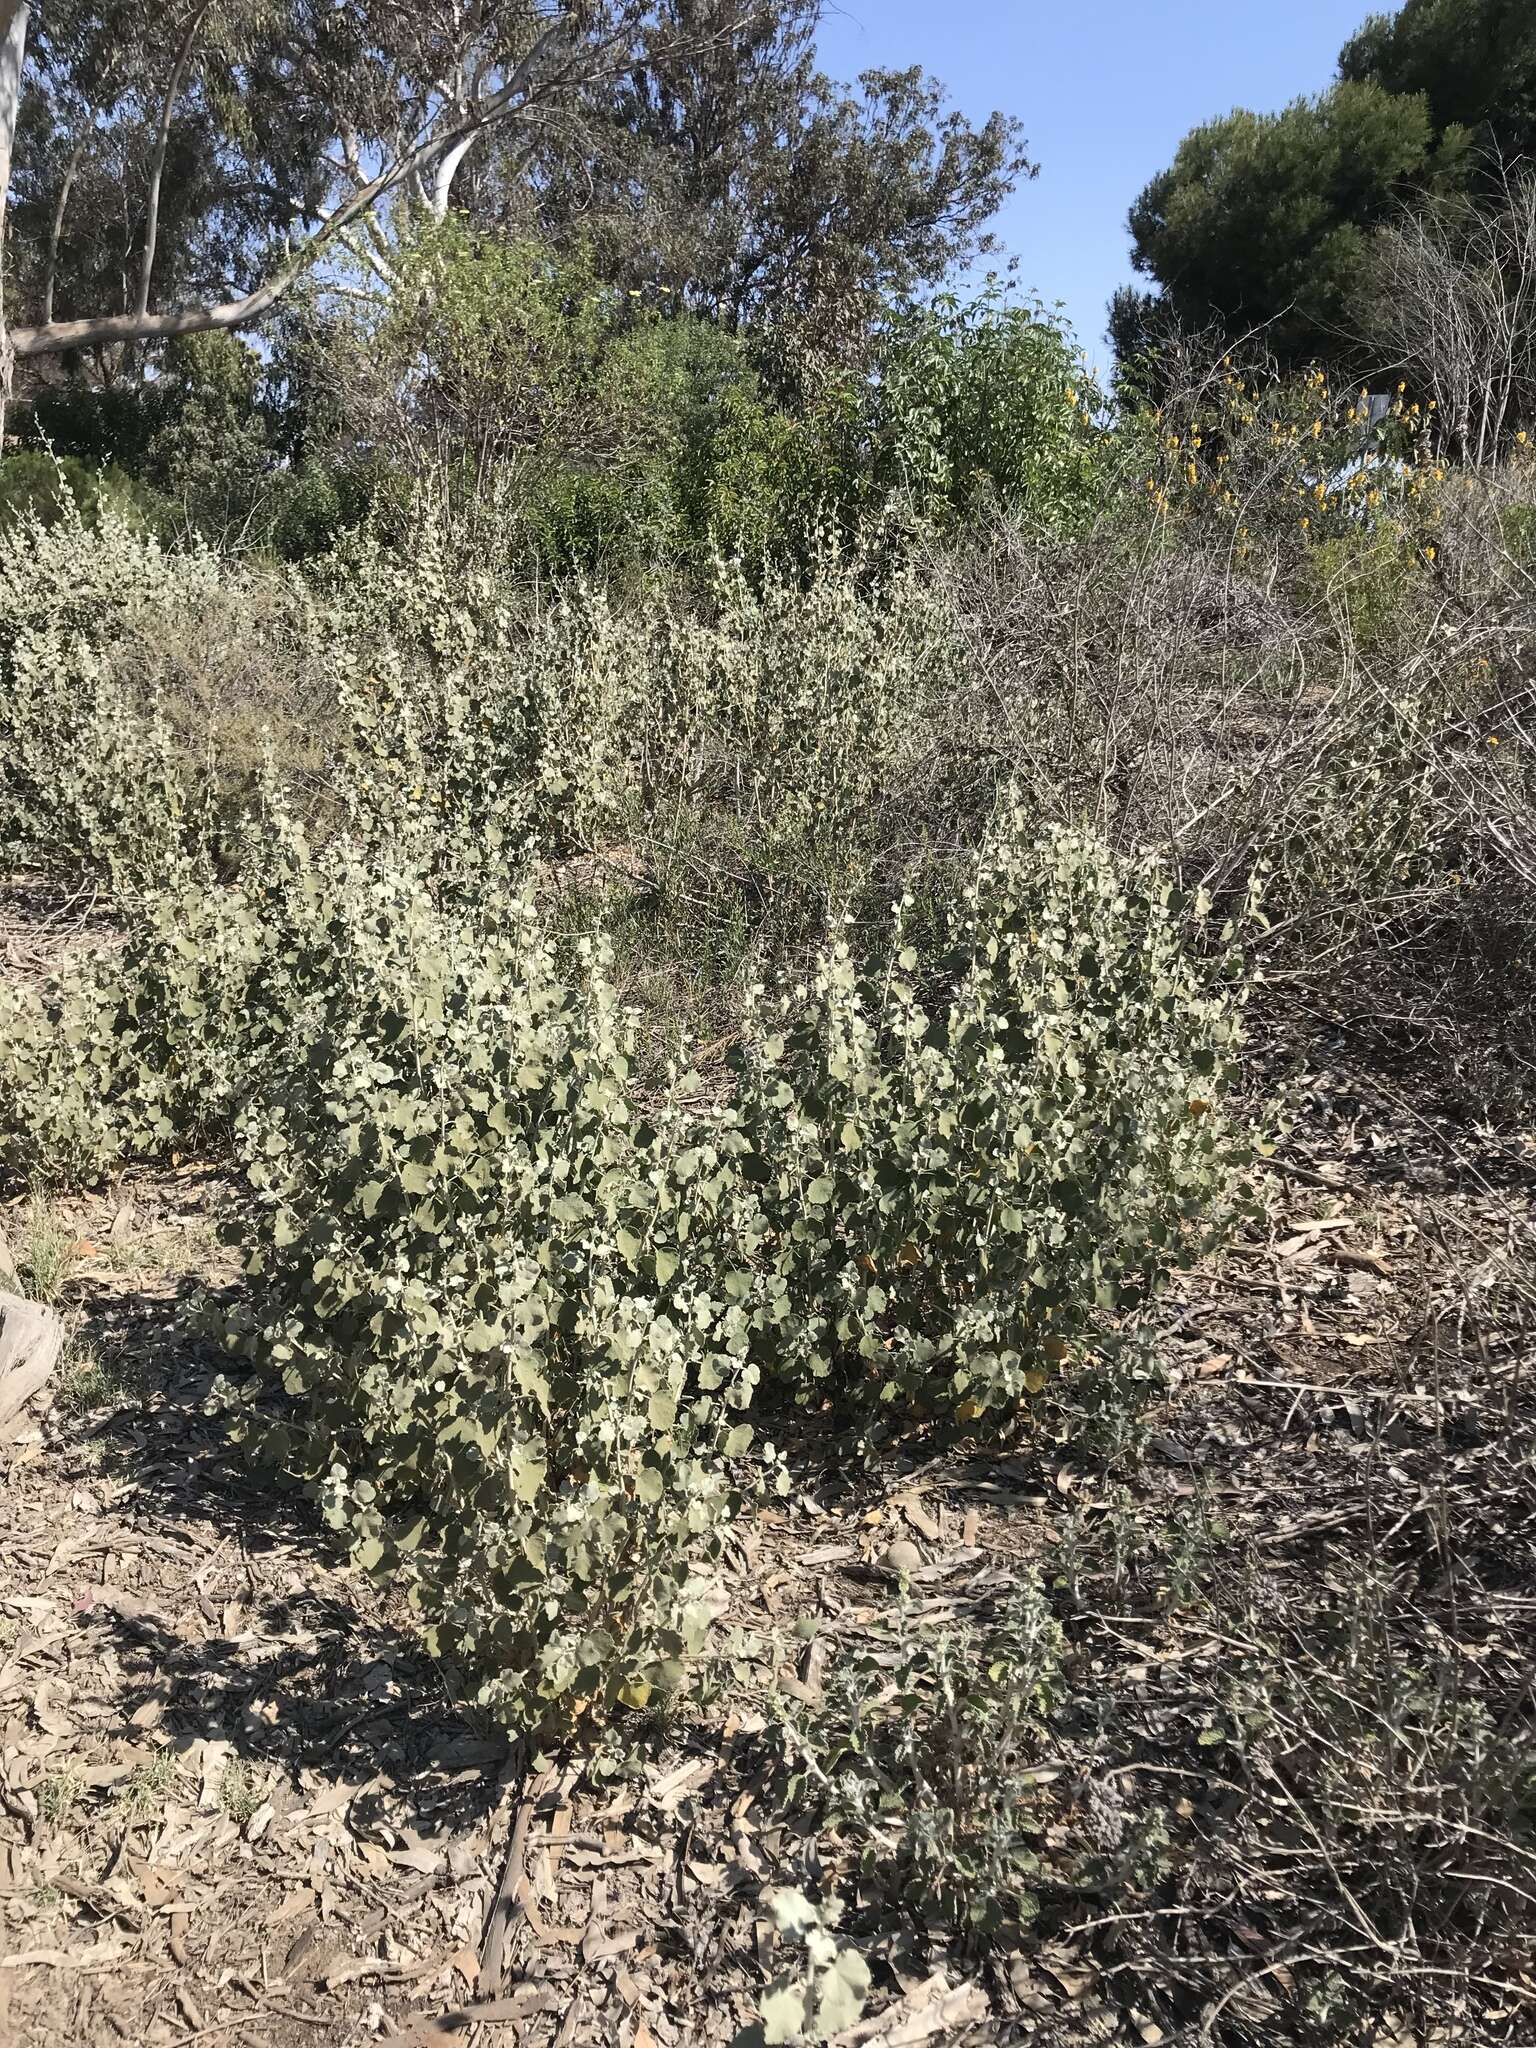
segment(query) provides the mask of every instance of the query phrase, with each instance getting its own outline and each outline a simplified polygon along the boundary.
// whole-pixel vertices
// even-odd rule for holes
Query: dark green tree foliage
[[[531,166],[523,149],[505,145],[477,191],[480,206],[501,219],[522,220],[558,240],[575,229],[594,249],[603,273],[621,284],[665,288],[711,318],[737,328],[794,318],[825,338],[845,327],[859,333],[875,296],[899,297],[935,284],[993,244],[985,225],[1019,177],[1033,173],[1016,123],[997,112],[977,128],[947,104],[943,88],[919,69],[866,71],[855,88],[835,84],[817,69],[814,45],[818,0],[663,0],[649,14],[636,59],[616,81],[594,80],[579,123],[552,133]]]
[[[1436,135],[1458,127],[1470,130],[1479,144],[1510,160],[1536,154],[1536,7],[1528,0],[1409,0],[1396,15],[1372,14],[1341,52],[1338,74],[1347,82],[1372,82],[1395,94],[1423,94]]]
[[[86,529],[95,529],[105,511],[139,532],[153,532],[165,526],[168,508],[146,487],[113,466],[97,467],[72,456],[55,456],[37,449],[22,449],[0,458],[0,533],[24,519],[36,518],[45,527],[54,526],[72,504]]]
[[[76,378],[35,386],[28,407],[13,414],[10,425],[20,439],[61,459],[68,458],[98,468],[116,464],[135,476],[143,472],[160,416],[152,389],[137,381],[125,381],[99,387]]]
[[[1177,331],[1178,321],[1170,300],[1157,292],[1126,285],[1116,289],[1108,304],[1106,325],[1116,367],[1116,383],[1132,402],[1161,403],[1167,388],[1168,378],[1165,359],[1165,345]]]
[[[1183,326],[1216,326],[1233,335],[1264,326],[1268,345],[1283,362],[1298,363],[1336,355],[1348,332],[1347,307],[1369,228],[1392,213],[1415,188],[1456,177],[1466,141],[1459,129],[1435,145],[1423,98],[1395,96],[1374,83],[1341,83],[1316,99],[1302,99],[1271,116],[1240,110],[1192,131],[1181,143],[1173,164],[1146,187],[1129,212],[1134,266],[1155,282]],[[1127,306],[1119,321],[1123,332],[1136,332],[1136,309]]]
[[[1399,12],[1371,15],[1340,54],[1337,83],[1316,99],[1299,101],[1274,116],[1239,110],[1189,133],[1170,167],[1151,181],[1131,209],[1132,262],[1159,290],[1122,289],[1110,307],[1111,334],[1123,372],[1154,342],[1168,315],[1185,327],[1216,328],[1232,338],[1263,325],[1267,346],[1284,363],[1320,359],[1350,374],[1348,306],[1366,234],[1403,205],[1468,190],[1485,198],[1499,187],[1498,165],[1536,155],[1536,7],[1531,0],[1407,0]]]
[[[162,349],[153,376],[97,387],[76,378],[40,386],[21,422],[29,442],[58,461],[135,478],[180,526],[215,538],[247,531],[273,478],[277,460],[262,397],[262,365],[254,349],[233,335],[212,333],[183,337]]]
[[[168,346],[153,390],[158,400],[159,421],[145,458],[148,479],[177,505],[189,527],[215,538],[240,534],[260,513],[263,497],[275,471],[268,426],[261,407],[261,362],[253,348],[233,335],[211,333],[184,337]]]

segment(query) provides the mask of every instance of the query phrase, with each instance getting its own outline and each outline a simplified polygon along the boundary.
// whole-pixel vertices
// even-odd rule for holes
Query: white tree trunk
[[[433,181],[431,208],[434,218],[440,222],[446,219],[453,180],[460,165],[477,138],[479,130],[472,130],[445,152],[438,162]]]
[[[20,99],[20,89],[29,17],[29,0],[0,0],[0,236],[3,236],[3,224],[8,195],[12,153]]]
[[[170,130],[177,102],[198,33],[212,0],[201,0],[190,19],[163,98],[152,161],[146,207],[146,219],[136,311],[142,316],[148,309],[157,243],[161,189]]]
[[[13,146],[19,106],[29,15],[29,0],[0,0],[0,457],[4,451],[6,413],[11,390],[14,355],[8,334],[5,309],[5,233]]]
[[[196,36],[210,0],[197,7],[173,68],[161,113],[152,170],[148,227],[133,312],[7,327],[0,298],[0,433],[13,360],[112,343],[128,344],[240,327],[265,315],[333,242],[345,243],[355,224],[366,229],[373,212],[398,188],[419,189],[439,216],[446,211],[454,177],[479,134],[526,116],[532,103],[568,88],[581,74],[570,44],[573,6],[562,0],[510,73],[494,90],[482,92],[477,77],[465,104],[441,107],[425,132],[369,179],[362,179],[358,150],[343,129],[342,144],[355,190],[322,218],[307,240],[255,289],[239,299],[159,313],[148,310],[166,137]],[[30,0],[0,0],[0,234],[18,102]],[[622,44],[635,12],[636,0],[626,0],[617,26],[599,43],[581,52],[591,74]],[[388,279],[388,267],[381,260],[371,266]]]

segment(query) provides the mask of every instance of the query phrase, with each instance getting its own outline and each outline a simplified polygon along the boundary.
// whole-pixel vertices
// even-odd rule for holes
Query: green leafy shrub
[[[42,987],[0,984],[0,1166],[27,1180],[67,1184],[91,1183],[126,1159],[159,1158],[175,1149],[227,1144],[235,1110],[291,1050],[305,1005],[333,990],[339,948],[368,932],[377,910],[351,848],[342,847],[316,860],[300,830],[279,812],[267,816],[259,878],[217,887],[205,873],[139,892],[127,908],[122,945],[77,957]]]
[[[152,392],[156,427],[144,456],[144,474],[177,512],[183,529],[215,541],[241,542],[270,532],[271,512],[267,503],[275,468],[269,424],[260,403],[263,365],[257,350],[240,336],[216,332],[178,337],[165,348]]]
[[[37,510],[49,517],[50,500],[43,466],[57,455],[84,516],[92,524],[99,501],[109,503],[128,523],[151,528],[164,537],[192,532],[214,539],[264,537],[270,524],[263,506],[276,470],[268,419],[262,403],[263,363],[255,348],[239,336],[217,332],[177,337],[157,350],[156,375],[101,391],[73,381],[44,388],[33,396],[27,428],[43,452],[28,450],[23,458],[41,484]]]
[[[329,457],[344,470],[363,453],[385,448],[408,489],[376,492],[378,510],[404,534],[414,522],[414,499],[430,495],[460,533],[473,532],[479,547],[538,572],[608,574],[663,560],[706,559],[713,545],[778,545],[790,507],[780,455],[795,438],[792,425],[765,394],[740,340],[653,291],[619,290],[599,276],[588,251],[470,231],[453,221],[418,228],[396,259],[403,282],[378,317],[338,326],[327,342],[326,380],[348,394],[328,426]]]
[[[773,404],[753,382],[740,375],[698,395],[687,408],[673,471],[673,486],[691,552],[700,558],[711,548],[754,563],[799,550],[811,540],[822,507],[838,502],[837,480],[822,464],[826,451],[813,424],[797,418]]]
[[[1405,601],[1415,569],[1408,549],[1388,532],[1332,536],[1319,541],[1303,560],[1302,592],[1315,592],[1317,601],[1335,616],[1353,647],[1366,654],[1382,649],[1395,631],[1412,622],[1413,613]]]
[[[108,517],[140,533],[160,532],[169,523],[171,507],[149,487],[110,464],[99,468],[76,456],[23,448],[0,459],[0,533],[30,521],[49,527],[76,516],[86,527],[96,529]]]
[[[466,916],[496,928],[527,859],[523,840],[499,841],[500,819],[523,820],[528,790],[495,780],[500,756],[467,743],[432,766],[444,703],[423,691],[416,723],[403,699],[399,725],[388,725],[391,697],[381,691],[357,708],[337,793],[343,828],[317,846],[287,806],[269,762],[249,809],[231,824],[231,879],[220,881],[191,854],[161,847],[158,876],[144,871],[146,847],[135,845],[134,888],[119,895],[120,943],[75,956],[41,986],[0,983],[0,1167],[23,1179],[59,1184],[91,1183],[126,1159],[156,1159],[176,1149],[227,1147],[236,1110],[300,1055],[308,1012],[334,1002],[339,1029],[346,1018],[347,964],[395,956],[407,933],[452,902],[474,904]],[[369,736],[381,738],[378,756],[364,750]]]
[[[601,599],[578,595],[529,621],[496,602],[464,604],[424,618],[395,615],[366,651],[366,664],[347,657],[336,684],[335,757],[330,782],[338,829],[380,858],[430,876],[441,894],[489,905],[518,886],[533,865],[601,842],[610,832],[624,755],[623,720],[640,679],[625,671],[637,638]],[[418,600],[433,594],[432,563],[426,562],[416,587]]]
[[[390,481],[383,465],[311,462],[284,473],[273,483],[269,539],[275,552],[287,562],[305,562],[326,554],[366,523],[374,503],[390,489]]]
[[[968,302],[949,293],[895,315],[878,345],[879,374],[868,389],[871,482],[878,497],[904,491],[922,514],[941,527],[962,523],[1001,502],[1038,530],[1071,531],[1094,511],[1102,481],[1097,456],[1103,433],[1094,421],[1099,398],[1067,331],[1038,304],[1012,304],[995,281]]]
[[[167,898],[152,937],[75,989],[89,1029],[56,1007],[31,1038],[38,1071],[17,1098],[58,1150],[160,1145],[228,1120],[253,1091],[241,1144],[256,1198],[247,1244],[250,1290],[229,1339],[258,1376],[240,1392],[242,1426],[275,1462],[311,1482],[360,1562],[406,1588],[431,1643],[486,1710],[521,1728],[597,1715],[678,1687],[701,1647],[709,1608],[701,1575],[735,1499],[727,1464],[750,1447],[747,1412],[764,1369],[905,1409],[947,1406],[964,1417],[1018,1403],[1106,1310],[1122,1309],[1192,1245],[1236,1151],[1193,1086],[1218,1094],[1233,1018],[1177,950],[1178,910],[1149,868],[1128,881],[1100,851],[1064,837],[1031,848],[1013,818],[983,860],[950,951],[930,974],[950,1021],[932,1034],[899,968],[878,1039],[865,1032],[846,959],[826,967],[822,996],[746,1076],[742,1105],[642,1104],[629,1078],[634,1023],[617,1009],[601,957],[563,979],[529,909],[447,908],[421,876],[345,842],[314,856],[293,824],[271,825],[258,879],[208,895],[203,913]],[[267,1369],[293,1404],[272,1420],[252,1411]]]
[[[869,1968],[857,1950],[839,1939],[835,1931],[842,1916],[841,1902],[831,1896],[815,1902],[795,1888],[776,1889],[768,1900],[779,1934],[803,1945],[804,1952],[766,1988],[759,2001],[759,2019],[736,2036],[734,2048],[781,2048],[784,2043],[827,2043],[859,2021],[870,1984]]]
[[[526,864],[535,836],[551,854],[600,832],[613,805],[615,739],[631,697],[622,624],[599,599],[572,598],[530,615],[493,575],[452,563],[441,526],[425,524],[410,577],[372,535],[357,535],[309,581],[220,562],[202,549],[172,554],[116,521],[93,533],[76,517],[50,529],[29,522],[0,569],[0,829],[21,860],[110,884],[121,905],[214,865],[227,877],[239,858],[243,814],[260,796],[268,755],[276,788],[323,835],[342,829],[381,852],[403,844],[439,873],[471,873],[479,890]]]
[[[780,1703],[785,1800],[839,1838],[866,1882],[908,1909],[969,1937],[988,1941],[1035,1918],[1047,1813],[1031,1774],[1050,1754],[1051,1712],[1060,1692],[1063,1637],[1037,1582],[1027,1578],[988,1620],[933,1632],[904,1621],[894,1653],[844,1656],[829,1669],[824,1696],[812,1704]]]
[[[245,1125],[244,1146],[258,1202],[246,1250],[251,1294],[229,1332],[234,1352],[277,1373],[295,1406],[269,1422],[246,1409],[241,1425],[274,1461],[310,1480],[358,1562],[404,1588],[433,1648],[486,1711],[520,1728],[601,1715],[681,1686],[709,1616],[700,1571],[733,1504],[724,1461],[747,1450],[761,1291],[745,1264],[760,1233],[735,1163],[745,1144],[729,1115],[643,1114],[628,1090],[628,1024],[608,994],[600,960],[579,988],[563,983],[531,918],[498,936],[380,896],[393,944],[363,972],[341,965],[348,997]]]
[[[775,566],[754,577],[739,563],[718,566],[704,617],[666,605],[607,629],[613,667],[627,675],[628,772],[622,830],[650,840],[659,919],[675,938],[684,928],[737,960],[751,943],[770,955],[802,946],[865,891],[877,851],[916,832],[914,792],[930,732],[925,720],[952,676],[952,647],[943,616],[910,564],[882,570],[872,549],[820,534],[803,570]]]
[[[777,1267],[787,1281],[792,1312],[778,1338],[777,1368],[807,1398],[949,1414],[968,1422],[1041,1391],[1053,1366],[1115,1345],[1117,1324],[1175,1267],[1211,1242],[1211,1217],[1246,1150],[1219,1111],[1239,1030],[1235,1004],[1184,947],[1185,904],[1152,861],[1119,863],[1092,839],[1061,829],[1039,837],[1022,811],[1005,809],[962,898],[924,959],[899,929],[890,969],[872,974],[840,943],[821,955],[810,992],[786,1000],[774,1031],[766,1017],[746,1077],[745,1112],[763,1172]]]
[[[40,989],[0,983],[0,1177],[67,1187],[92,1183],[127,1156],[154,1156],[169,1148],[176,1135],[166,1082],[144,1064],[153,1056],[154,1033],[141,1033],[114,975],[111,956]]]
[[[1536,569],[1536,505],[1522,503],[1509,505],[1501,512],[1499,523],[1502,542],[1516,568],[1529,573]]]
[[[1436,802],[1437,764],[1429,735],[1444,731],[1451,718],[1449,702],[1430,685],[1391,700],[1366,676],[1339,688],[1322,741],[1300,756],[1284,780],[1256,772],[1233,800],[1234,821],[1248,827],[1254,856],[1269,872],[1266,901],[1277,920],[1304,919],[1314,944],[1356,937],[1376,923],[1395,901],[1443,875],[1456,837],[1442,802]]]
[[[0,566],[0,838],[18,859],[107,881],[123,898],[177,870],[197,820],[197,798],[162,708],[140,678],[126,672],[119,653],[143,620],[211,603],[217,588],[216,570],[206,555],[165,555],[156,543],[110,515],[93,532],[75,510],[51,526],[30,518],[11,532]]]
[[[890,308],[860,341],[824,362],[783,336],[763,335],[750,345],[652,289],[619,290],[602,279],[588,251],[471,231],[452,221],[419,228],[394,259],[402,279],[384,311],[338,324],[327,339],[324,383],[348,395],[306,455],[346,467],[365,451],[381,449],[444,507],[455,527],[531,567],[606,576],[658,561],[706,564],[713,549],[799,562],[824,522],[850,538],[894,509],[949,528],[1003,502],[1041,531],[1072,531],[1091,514],[1103,482],[1101,402],[1067,330],[1038,303],[1014,303],[995,279],[969,300],[952,295]],[[409,492],[393,506],[403,535],[411,513]]]

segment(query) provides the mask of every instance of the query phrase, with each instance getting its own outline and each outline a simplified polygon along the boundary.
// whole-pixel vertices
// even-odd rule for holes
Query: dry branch
[[[64,1327],[56,1312],[45,1306],[8,1293],[0,1295],[0,1433],[4,1433],[26,1404],[47,1383],[63,1351]]]

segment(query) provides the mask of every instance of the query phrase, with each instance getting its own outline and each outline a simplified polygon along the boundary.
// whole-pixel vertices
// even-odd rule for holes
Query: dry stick
[[[168,2044],[168,2048],[185,2048],[187,2044],[217,2033],[250,2027],[258,2022],[276,2017],[297,2021],[305,2024],[335,2026],[338,2020],[338,2014],[309,2014],[295,2008],[269,2005],[249,2014],[226,2018],[177,2036]]]
[[[1333,1193],[1349,1193],[1354,1191],[1348,1183],[1329,1178],[1316,1169],[1278,1158],[1270,1158],[1264,1162],[1268,1168],[1305,1184],[1316,1186]]]
[[[496,1994],[504,1981],[508,1934],[523,1909],[520,1893],[524,1875],[523,1864],[531,1823],[538,1805],[557,1781],[557,1773],[552,1767],[539,1774],[526,1791],[515,1818],[502,1875],[487,1917],[480,1958],[479,1989],[482,1996]]]
[[[1238,1974],[1220,1997],[1207,2005],[1198,2022],[1200,2041],[1207,2045],[1215,2042],[1214,2023],[1233,1998],[1254,1984],[1286,1968],[1300,1945],[1288,1944],[1279,1957],[1254,1971],[1246,1971]]]

